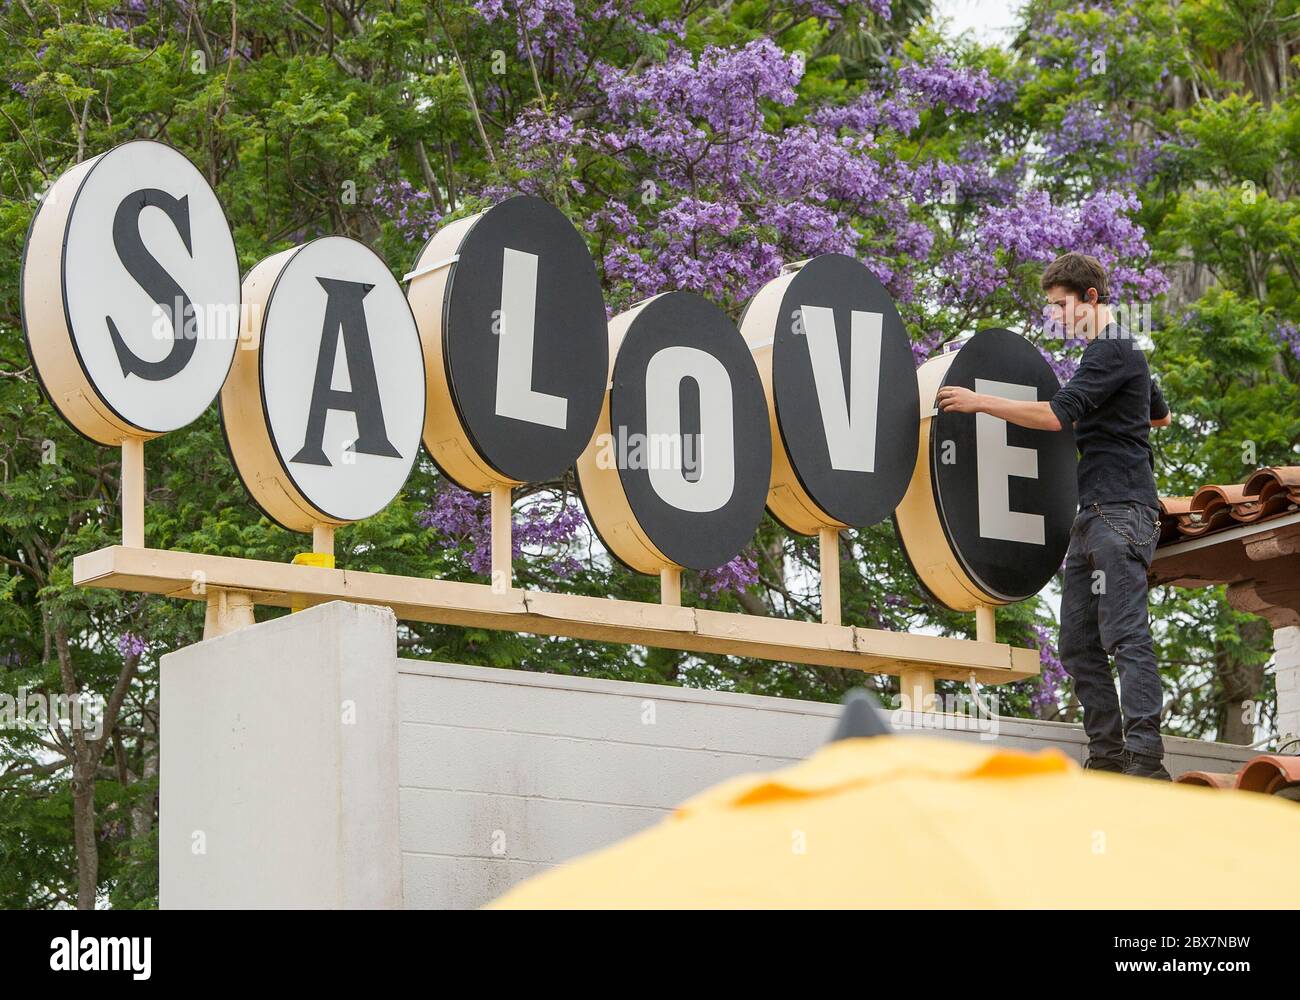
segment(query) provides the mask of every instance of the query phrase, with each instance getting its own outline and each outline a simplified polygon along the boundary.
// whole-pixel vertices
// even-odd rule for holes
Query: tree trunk
[[[74,819],[74,846],[77,854],[78,876],[78,909],[93,909],[95,905],[98,879],[98,863],[95,806],[95,794],[98,760],[103,745],[97,741],[87,740],[81,726],[73,725],[71,729],[72,791]],[[58,660],[64,693],[70,700],[77,697],[78,687],[73,668],[66,627],[59,623],[54,630],[55,650]]]
[[[155,698],[146,705],[143,715],[141,743],[142,766],[137,780],[147,782],[157,776],[159,767],[159,749],[158,736],[154,720],[154,713],[159,709]],[[143,837],[152,829],[156,814],[156,794],[140,800],[132,811],[132,836],[137,839]]]
[[[1266,659],[1261,659],[1258,651],[1270,649],[1271,643],[1271,631],[1268,622],[1261,618],[1254,618],[1242,626],[1241,635],[1245,648],[1239,653],[1225,654],[1220,661],[1219,676],[1223,691],[1223,704],[1220,710],[1219,741],[1239,745],[1248,745],[1254,742],[1255,723],[1260,717],[1256,707],[1264,688]]]
[[[84,757],[79,755],[74,762],[72,787],[74,812],[74,841],[77,855],[78,877],[78,909],[95,909],[98,878],[98,862],[95,813],[96,761],[88,755]]]

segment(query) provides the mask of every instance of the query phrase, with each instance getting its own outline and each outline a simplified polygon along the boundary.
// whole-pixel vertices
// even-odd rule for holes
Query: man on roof
[[[1041,279],[1051,322],[1066,335],[1088,341],[1075,374],[1049,401],[1015,401],[952,386],[940,389],[937,402],[942,411],[986,413],[1022,427],[1054,432],[1072,426],[1080,456],[1077,471],[1080,509],[1073,524],[1063,572],[1059,652],[1083,711],[1089,746],[1086,768],[1168,780],[1160,729],[1163,696],[1149,629],[1147,574],[1161,530],[1149,429],[1170,424],[1170,413],[1129,330],[1111,316],[1107,274],[1097,258],[1074,252],[1057,257],[1045,270]],[[1117,696],[1109,658],[1113,656],[1121,690]]]

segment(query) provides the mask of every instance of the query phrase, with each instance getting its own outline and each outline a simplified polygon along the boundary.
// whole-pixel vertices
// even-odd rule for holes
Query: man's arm
[[[938,407],[945,412],[973,413],[984,412],[1016,425],[1036,430],[1058,431],[1063,428],[1050,402],[1013,400],[993,395],[976,393],[968,389],[953,386],[940,389],[937,398]]]
[[[945,387],[938,392],[937,404],[943,411],[968,412],[984,412],[1020,426],[1038,430],[1059,431],[1068,427],[1103,404],[1127,377],[1115,353],[1123,349],[1116,340],[1090,342],[1073,378],[1058,390],[1052,400],[1037,402],[1010,400],[957,387]]]
[[[1062,426],[1070,426],[1100,408],[1131,375],[1131,369],[1127,370],[1125,352],[1132,349],[1127,342],[1116,339],[1096,339],[1088,344],[1073,377],[1055,393],[1049,404]]]
[[[1152,377],[1150,385],[1150,427],[1165,427],[1170,426],[1172,419],[1171,412],[1158,385]]]

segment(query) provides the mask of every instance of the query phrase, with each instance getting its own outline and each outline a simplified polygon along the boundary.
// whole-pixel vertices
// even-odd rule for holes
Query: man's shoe
[[[1115,773],[1124,773],[1126,759],[1122,754],[1116,755],[1098,755],[1090,754],[1083,764],[1084,769]]]
[[[1144,777],[1166,781],[1172,781],[1171,774],[1163,767],[1163,757],[1142,754],[1131,751],[1125,751],[1123,773],[1132,776]]]

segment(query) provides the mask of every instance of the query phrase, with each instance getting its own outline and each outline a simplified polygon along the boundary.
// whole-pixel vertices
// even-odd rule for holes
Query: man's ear
[[[1090,305],[1097,305],[1099,297],[1097,289],[1094,287],[1089,287],[1085,294],[1085,300]]]

